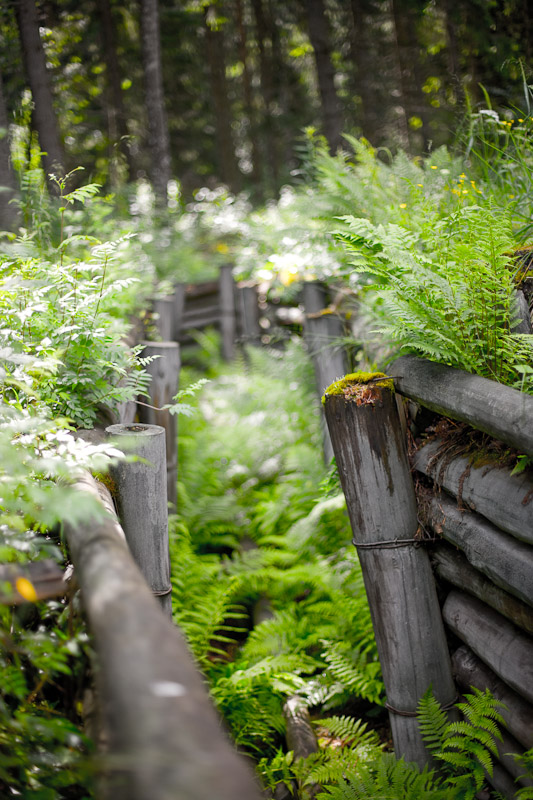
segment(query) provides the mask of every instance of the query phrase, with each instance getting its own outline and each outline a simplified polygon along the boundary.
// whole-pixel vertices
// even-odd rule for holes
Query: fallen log
[[[533,456],[533,397],[517,390],[488,379],[440,364],[410,356],[403,356],[396,360],[389,369],[389,374],[393,376],[396,390],[424,406],[453,419],[465,422],[482,431],[515,447],[521,453]]]
[[[459,547],[473,566],[488,577],[498,586],[520,599],[529,606],[533,606],[533,548],[501,532],[492,524],[473,512],[460,510],[455,501],[445,496],[431,499],[427,512],[427,520],[434,531],[442,535],[446,540]]]
[[[431,559],[438,576],[443,579],[483,601],[529,634],[533,634],[533,609],[497,586],[472,566],[469,562],[460,552],[445,545],[439,545],[432,550]]]
[[[479,600],[457,590],[452,590],[446,599],[443,609],[443,618],[452,631],[466,644],[508,685],[529,702],[533,702],[533,640],[498,613],[488,607]]]
[[[92,518],[74,527],[65,519],[65,533],[80,586],[83,602],[94,641],[98,664],[97,677],[102,716],[109,743],[109,754],[103,759],[105,784],[100,795],[105,800],[204,800],[209,797],[225,800],[240,798],[260,799],[260,794],[251,773],[227,740],[206,692],[204,681],[194,665],[181,633],[161,611],[133,560],[113,511],[110,493],[87,476],[77,484],[79,490],[102,498],[108,512],[106,517]]]
[[[529,749],[533,747],[533,706],[511,689],[464,644],[455,651],[452,657],[452,667],[454,676],[458,684],[465,689],[474,687],[483,691],[489,689],[495,698],[501,702],[503,706],[500,711],[510,732],[524,748]]]
[[[471,465],[468,458],[460,456],[449,460],[444,453],[440,458],[435,458],[442,447],[442,440],[435,440],[418,450],[414,457],[414,465],[417,470],[432,478],[447,491],[460,498],[463,503],[488,519],[501,529],[521,540],[533,544],[533,481],[529,474],[511,475],[510,469],[487,466],[477,467]]]

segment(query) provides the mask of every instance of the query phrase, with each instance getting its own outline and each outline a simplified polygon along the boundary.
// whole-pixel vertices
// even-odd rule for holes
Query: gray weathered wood
[[[533,396],[476,375],[412,356],[403,356],[393,363],[388,371],[394,377],[397,391],[431,409],[454,419],[466,422],[478,429],[517,448],[522,453],[533,455]]]
[[[177,500],[177,416],[170,413],[168,409],[162,409],[165,405],[172,404],[179,387],[180,355],[179,345],[174,342],[145,342],[142,357],[157,357],[145,367],[152,379],[148,388],[149,396],[148,401],[144,397],[140,402],[138,409],[138,415],[141,422],[153,425],[158,425],[165,428],[167,483],[167,500],[175,511]],[[150,408],[144,404],[140,404],[147,402],[155,408]]]
[[[65,529],[97,655],[97,676],[101,710],[109,748],[105,764],[105,785],[100,796],[105,800],[190,800],[249,798],[259,800],[260,795],[250,771],[228,742],[206,692],[204,680],[196,670],[181,632],[161,613],[129,551],[113,511],[110,495],[100,486],[109,514],[108,519],[91,519],[74,527],[66,519]],[[78,488],[99,496],[95,482],[88,475]]]
[[[413,714],[421,697],[431,685],[438,700],[447,706],[456,696],[442,620],[427,552],[421,547],[415,548],[412,543],[418,528],[416,500],[393,391],[375,384],[372,388],[359,386],[352,389],[356,396],[326,395],[326,416],[355,540],[366,545],[393,542],[390,547],[359,547],[358,551],[370,607],[388,701],[393,708]],[[403,716],[391,711],[390,718],[396,755],[422,765],[429,760],[415,716]],[[408,542],[403,546],[394,547],[394,540]]]
[[[142,424],[128,425],[112,425],[105,429],[108,436],[115,440],[120,450],[138,458],[133,461],[129,460],[119,461],[110,471],[116,490],[116,499],[119,518],[133,556],[152,591],[156,595],[167,614],[171,615],[171,593],[168,527],[165,430],[161,426]]]
[[[220,304],[220,317],[221,347],[222,357],[229,362],[233,358],[235,349],[236,329],[235,300],[234,294],[235,288],[232,271],[232,265],[225,265],[220,269],[219,280]]]
[[[174,287],[173,299],[174,303],[173,318],[173,325],[172,340],[178,343],[182,327],[185,309],[186,284],[182,283],[177,283]]]
[[[518,317],[516,324],[512,327],[511,332],[514,334],[531,334],[533,333],[528,302],[523,291],[519,288],[516,292],[516,305],[515,309]]]
[[[318,395],[320,399],[325,390],[331,383],[345,375],[348,369],[348,361],[345,349],[338,341],[344,334],[343,323],[339,316],[328,311],[328,292],[326,287],[318,282],[305,282],[303,290],[303,297],[306,315],[304,329],[305,342],[314,367],[315,381]],[[323,424],[323,440],[324,458],[327,465],[333,457],[333,449],[327,427]]]
[[[511,469],[487,466],[473,467],[465,457],[456,457],[450,460],[444,455],[436,461],[435,457],[442,445],[442,441],[437,439],[424,446],[414,456],[414,466],[421,472],[432,477],[444,488],[456,496],[460,493],[464,503],[488,519],[504,531],[519,539],[533,544],[533,481],[529,474],[511,475]]]
[[[257,285],[250,285],[242,284],[237,287],[238,307],[238,317],[240,338],[244,344],[260,344],[261,330],[259,322],[259,310],[257,292]]]
[[[507,800],[515,800],[518,787],[516,785],[513,778],[501,764],[498,760],[495,760],[493,764],[493,773],[491,777],[486,773],[486,778],[489,784]]]
[[[67,586],[63,571],[55,561],[51,559],[44,560],[22,564],[15,563],[11,564],[0,564],[0,603],[6,605],[19,605],[28,601],[33,602],[65,595]]]
[[[287,749],[293,751],[296,759],[301,758],[305,758],[311,754],[318,751],[318,744],[316,736],[311,724],[309,712],[305,703],[300,697],[293,695],[287,699],[283,707],[283,712],[286,722],[286,733]]]
[[[533,702],[533,639],[521,631],[502,616],[477,599],[454,589],[449,593],[443,608],[443,618],[452,631],[480,657],[500,678],[529,702]]]
[[[154,297],[152,303],[154,312],[157,314],[156,326],[160,336],[163,341],[172,341],[173,339],[175,324],[175,301],[173,296],[166,296],[164,297]]]
[[[497,586],[480,572],[474,568],[460,552],[445,545],[440,545],[433,549],[431,559],[438,576],[442,578],[486,603],[529,634],[533,634],[533,609]]]
[[[497,585],[520,599],[529,606],[533,606],[533,547],[503,533],[488,521],[473,512],[460,510],[455,501],[445,496],[431,499],[428,511],[428,521],[433,529],[453,544],[461,548],[472,565],[486,575]]]
[[[511,734],[527,749],[533,748],[533,706],[510,688],[464,644],[454,652],[452,659],[452,667],[454,675],[459,685],[464,688],[475,687],[483,691],[489,689],[495,698],[504,704],[500,711]]]

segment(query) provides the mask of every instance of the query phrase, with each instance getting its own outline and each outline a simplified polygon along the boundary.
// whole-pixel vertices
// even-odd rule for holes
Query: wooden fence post
[[[175,301],[173,296],[161,296],[159,297],[154,297],[152,301],[153,310],[158,316],[156,323],[157,330],[163,341],[172,341],[174,336],[175,322]]]
[[[132,554],[153,593],[159,600],[164,611],[171,616],[171,595],[166,476],[165,431],[161,426],[142,424],[122,425],[118,424],[105,428],[108,436],[116,439],[120,449],[139,458],[133,461],[120,461],[109,471],[115,484],[118,515]]]
[[[144,342],[143,357],[158,356],[145,367],[146,371],[151,375],[152,379],[148,389],[151,408],[140,402],[139,407],[139,418],[141,422],[152,425],[158,425],[165,428],[167,483],[167,499],[175,511],[177,500],[177,416],[169,413],[168,409],[160,410],[164,405],[172,403],[173,399],[178,392],[180,364],[180,349],[178,343],[167,341],[162,342]]]
[[[172,341],[178,342],[181,334],[185,307],[186,293],[186,283],[177,283],[174,287],[173,302],[174,300],[173,321],[173,331],[171,337]]]
[[[240,334],[243,344],[260,344],[261,330],[259,322],[259,311],[257,289],[256,285],[250,285],[242,284],[237,288],[238,306],[238,316],[240,323]]]
[[[392,383],[375,380],[381,375],[357,373],[330,386],[325,395],[325,412],[365,583],[384,680],[396,755],[424,766],[430,759],[420,734],[416,711],[421,696],[431,687],[438,701],[447,706],[455,700],[456,695],[442,619],[428,555],[416,538],[418,527],[416,499]]]
[[[222,357],[227,361],[232,360],[234,356],[236,333],[235,300],[234,292],[235,288],[232,272],[232,265],[228,264],[221,267],[219,277],[220,311],[220,317],[221,343]]]
[[[346,353],[343,347],[334,341],[342,337],[344,333],[342,321],[338,316],[327,311],[328,300],[327,289],[324,285],[318,282],[306,282],[303,288],[303,294],[305,310],[305,324],[304,331],[306,344],[313,363],[318,394],[320,398],[327,386],[344,375],[349,367]],[[325,463],[329,465],[334,455],[330,437],[323,419],[323,446]]]

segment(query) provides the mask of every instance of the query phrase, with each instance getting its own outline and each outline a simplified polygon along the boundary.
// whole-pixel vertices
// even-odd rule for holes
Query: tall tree
[[[242,76],[244,100],[244,110],[248,120],[248,132],[251,150],[252,170],[252,179],[256,185],[260,183],[262,170],[262,160],[258,136],[256,112],[252,88],[252,78],[248,54],[247,30],[244,17],[242,0],[235,0],[235,6],[238,37],[239,58],[242,65]]]
[[[37,10],[34,0],[16,0],[15,7],[25,69],[33,101],[32,123],[37,133],[40,146],[43,152],[43,165],[47,174],[64,170],[65,159],[54,108],[52,92],[46,62],[45,54],[39,32],[39,22]]]
[[[355,78],[353,82],[354,91],[360,98],[361,102],[357,121],[365,137],[373,144],[379,144],[378,138],[383,125],[379,118],[379,105],[375,83],[375,70],[373,66],[376,62],[377,53],[373,52],[371,27],[369,20],[371,9],[368,2],[364,0],[350,0],[350,9],[353,28],[350,46],[351,58],[355,67]]]
[[[329,27],[325,11],[323,0],[306,0],[309,35],[310,41],[314,51],[322,112],[324,130],[331,152],[335,152],[341,144],[342,118],[341,106],[334,83],[335,72],[331,57],[331,49],[329,33]]]
[[[207,58],[208,62],[216,132],[219,174],[222,180],[234,191],[238,190],[240,186],[240,177],[235,154],[232,131],[232,118],[226,76],[223,29],[218,19],[215,5],[211,4],[205,9],[205,25]]]
[[[150,176],[158,204],[166,205],[168,183],[171,177],[171,168],[170,147],[166,112],[165,108],[162,76],[158,0],[140,0],[141,42],[145,87],[145,104],[148,121],[150,160],[151,165]]]
[[[104,58],[106,66],[107,94],[106,109],[107,113],[109,138],[112,147],[118,149],[124,154],[127,166],[128,178],[133,177],[133,168],[128,141],[128,133],[127,122],[123,100],[121,73],[117,53],[116,30],[110,0],[96,0],[100,17]],[[114,162],[113,154],[109,161]]]
[[[9,136],[9,121],[4,96],[2,78],[0,74],[0,230],[9,230],[16,223],[17,213],[16,208],[9,201],[15,196],[16,190],[16,182],[11,165],[10,159]]]
[[[256,31],[256,40],[259,53],[259,63],[261,94],[263,114],[263,127],[266,156],[269,170],[270,188],[277,189],[279,173],[279,158],[276,138],[274,134],[273,108],[274,90],[272,41],[271,31],[272,26],[264,8],[263,0],[252,0],[252,6],[254,15]]]

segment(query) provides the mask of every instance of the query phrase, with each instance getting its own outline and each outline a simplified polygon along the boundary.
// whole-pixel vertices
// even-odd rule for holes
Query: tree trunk
[[[335,73],[331,58],[331,48],[329,38],[329,28],[324,7],[323,0],[307,0],[307,10],[310,41],[313,47],[317,71],[317,75],[322,112],[324,131],[331,152],[335,153],[342,142],[341,138],[342,122],[341,109],[334,82]]]
[[[106,105],[108,124],[108,132],[111,146],[124,154],[127,167],[127,179],[131,178],[133,174],[130,149],[127,140],[128,132],[122,92],[120,67],[118,61],[116,45],[116,30],[111,8],[110,0],[98,0],[98,9],[100,15],[104,57],[106,65],[106,74],[108,90],[108,97]],[[116,161],[116,152],[110,152],[110,166]],[[115,175],[115,183],[118,176]]]
[[[248,119],[248,136],[251,148],[251,159],[252,165],[251,174],[255,184],[259,187],[261,182],[262,166],[262,162],[257,127],[256,111],[253,98],[252,87],[252,79],[248,56],[247,34],[244,18],[242,0],[235,0],[236,4],[236,14],[238,34],[239,57],[243,67],[243,78],[244,112]]]
[[[274,71],[272,47],[272,36],[268,36],[273,26],[268,23],[265,13],[262,0],[252,0],[252,4],[256,27],[256,36],[259,55],[261,93],[264,111],[263,129],[264,133],[264,148],[271,178],[271,189],[277,190],[279,175],[279,157],[277,143],[274,135],[274,123],[272,112],[274,93],[274,80],[273,75]],[[267,43],[270,38],[270,54],[267,49]]]
[[[365,12],[365,5],[364,0],[351,0],[350,4],[353,27],[351,39],[351,58],[354,64],[356,72],[355,80],[353,81],[355,93],[361,98],[360,116],[358,121],[364,137],[372,143],[377,145],[378,133],[380,125],[377,115],[378,106],[375,88],[372,84],[374,70],[372,61],[373,57],[370,45],[370,32]]]
[[[17,188],[15,176],[11,167],[9,139],[9,121],[3,91],[2,79],[0,74],[0,230],[9,230],[15,226],[17,219],[17,211],[15,206],[9,202],[15,196]]]
[[[206,52],[209,68],[216,132],[219,174],[222,181],[228,185],[232,191],[238,191],[240,182],[238,169],[233,141],[231,110],[227,87],[224,48],[224,42],[222,29],[216,27],[216,9],[215,5],[210,5],[205,11],[206,33]]]
[[[145,86],[145,101],[148,120],[150,157],[151,163],[151,178],[157,202],[161,206],[166,206],[167,192],[167,186],[171,176],[171,164],[169,138],[166,113],[164,105],[164,100],[161,59],[158,0],[140,0],[141,22],[141,39]]]
[[[52,93],[44,50],[39,33],[39,23],[36,5],[34,0],[17,0],[15,7],[25,69],[34,104],[32,118],[32,123],[37,133],[41,149],[43,153],[43,167],[47,175],[53,172],[64,172],[65,159],[58,128],[56,115],[54,110]]]

